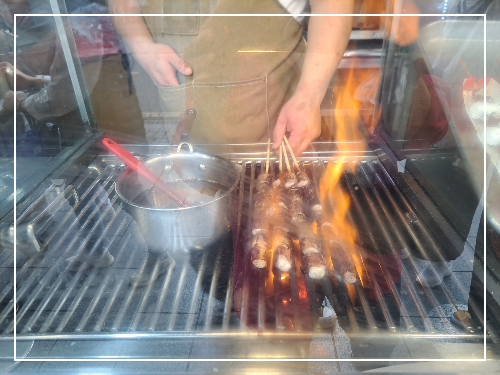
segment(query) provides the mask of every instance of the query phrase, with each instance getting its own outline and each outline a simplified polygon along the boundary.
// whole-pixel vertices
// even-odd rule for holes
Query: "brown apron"
[[[302,26],[292,16],[282,17],[215,16],[202,19],[198,17],[165,17],[159,18],[145,17],[156,41],[170,45],[193,68],[193,75],[185,77],[185,81],[178,86],[158,87],[165,112],[184,114],[189,109],[193,116],[184,132],[190,133],[191,142],[228,144],[266,141],[271,136],[282,105],[291,97],[299,80],[305,49],[305,43],[302,37]],[[146,11],[168,11],[175,13],[257,14],[285,14],[285,10],[273,0],[219,0],[212,10],[209,5],[209,0],[163,0],[162,9],[149,7]]]

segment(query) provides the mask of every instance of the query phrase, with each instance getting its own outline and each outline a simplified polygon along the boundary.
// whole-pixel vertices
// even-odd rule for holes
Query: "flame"
[[[335,99],[332,103],[334,116],[333,131],[334,138],[337,143],[338,155],[335,161],[329,164],[320,184],[320,199],[323,206],[332,208],[331,217],[325,217],[333,226],[335,236],[342,244],[346,251],[357,265],[358,261],[355,248],[356,232],[348,217],[350,204],[350,197],[339,185],[347,165],[351,165],[355,169],[355,162],[348,159],[353,151],[366,151],[366,140],[360,128],[360,102],[354,99],[353,95],[356,85],[353,66],[346,72],[342,72],[345,80],[345,84],[334,87]]]

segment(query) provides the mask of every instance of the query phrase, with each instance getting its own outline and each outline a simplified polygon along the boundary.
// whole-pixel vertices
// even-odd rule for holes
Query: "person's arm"
[[[192,70],[174,51],[171,47],[159,43],[155,43],[143,17],[141,16],[127,16],[121,17],[111,17],[116,30],[130,49],[135,58],[153,80],[156,85],[161,86],[167,86],[178,85],[176,74],[177,70],[183,74],[188,75],[192,74]],[[137,0],[109,0],[109,11],[113,14],[140,14],[140,7]]]
[[[305,59],[302,74],[295,92],[288,102],[282,107],[273,135],[273,148],[277,149],[281,143],[286,132],[290,133],[289,142],[294,152],[299,155],[306,149],[312,140],[319,136],[321,127],[320,106],[326,92],[329,83],[342,58],[348,43],[352,27],[352,16],[312,16],[309,21],[308,36]],[[353,0],[310,0],[311,14],[353,14]]]

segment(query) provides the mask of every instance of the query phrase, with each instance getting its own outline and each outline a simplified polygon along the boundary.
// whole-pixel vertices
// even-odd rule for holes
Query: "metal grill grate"
[[[436,319],[447,325],[449,320],[438,307],[445,303],[457,308],[467,302],[468,291],[454,273],[451,277],[455,289],[451,290],[449,282],[436,289],[423,288],[413,282],[421,266],[413,257],[401,262],[401,280],[396,279],[384,263],[379,264],[389,290],[384,291],[369,265],[371,253],[361,247],[357,256],[363,281],[350,285],[332,276],[313,281],[301,273],[300,264],[294,265],[287,278],[274,268],[271,278],[268,271],[258,271],[246,260],[242,276],[235,279],[243,285],[233,285],[232,256],[233,237],[225,239],[211,250],[197,253],[171,254],[176,261],[153,282],[144,287],[130,286],[128,280],[130,274],[139,267],[146,250],[135,224],[122,209],[113,188],[113,183],[122,167],[109,166],[102,170],[89,169],[85,175],[79,176],[42,211],[36,209],[46,200],[44,195],[21,215],[17,225],[30,222],[37,228],[37,236],[43,239],[40,255],[18,262],[17,279],[17,339],[73,339],[114,338],[126,333],[141,333],[142,337],[177,338],[199,337],[206,335],[225,337],[230,332],[248,332],[246,326],[275,338],[296,334],[309,337],[317,330],[323,301],[326,296],[343,328],[354,335],[378,332],[393,333],[402,330],[407,334],[436,332],[432,324]],[[366,241],[366,246],[377,251],[396,254],[404,248],[415,247],[425,253],[426,249],[439,250],[431,234],[383,166],[371,157],[354,164],[346,162],[341,188],[349,194],[351,201],[350,219]],[[240,185],[233,198],[237,204],[234,232],[237,243],[243,248],[249,244],[245,232],[252,217],[254,183],[264,164],[257,161],[243,163]],[[94,247],[106,237],[115,260],[113,265],[106,269],[91,268],[70,272],[65,268],[64,259],[81,251],[102,222],[105,226]],[[0,292],[0,328],[4,338],[13,335],[13,283],[9,282]],[[309,174],[317,189],[329,163],[336,160],[314,161],[300,161],[302,168]],[[98,197],[101,191],[107,192],[113,209]],[[92,211],[83,226],[77,221],[88,210]],[[308,321],[304,321],[302,305],[305,300],[308,305]],[[98,212],[103,214],[93,227],[86,228]],[[73,195],[81,198],[71,207],[68,201]],[[4,260],[2,267],[14,264],[11,257]],[[277,165],[271,164],[272,173],[276,173]]]

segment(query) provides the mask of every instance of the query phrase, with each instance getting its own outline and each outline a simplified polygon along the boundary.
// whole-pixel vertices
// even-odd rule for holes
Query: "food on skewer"
[[[304,262],[308,271],[309,277],[313,279],[320,279],[324,277],[327,269],[325,260],[321,251],[321,247],[317,237],[310,225],[307,217],[303,211],[304,195],[310,203],[316,197],[314,187],[306,173],[300,171],[299,165],[285,135],[284,140],[288,146],[297,171],[298,182],[294,185],[299,187],[299,191],[291,191],[291,198],[290,208],[291,218],[291,222],[295,233],[299,239],[300,248],[304,258]],[[317,207],[312,208],[315,220],[321,215],[322,208],[316,198],[315,206],[319,204],[319,208]]]
[[[256,199],[254,213],[252,228],[252,234],[255,235],[260,232],[268,232],[268,218],[267,220],[269,206],[271,205],[272,201],[272,194],[270,189],[268,190],[264,190],[256,193],[255,198]]]
[[[267,264],[267,254],[268,246],[267,233],[263,232],[258,232],[254,237],[252,244],[251,252],[251,256],[252,264],[257,268],[265,268]]]
[[[343,279],[348,283],[355,283],[357,279],[356,276],[356,269],[351,263],[349,255],[340,241],[336,237],[334,232],[334,228],[332,224],[328,222],[324,222],[321,227],[322,234],[328,245],[332,258],[335,259],[340,269],[340,273]]]
[[[296,186],[299,190],[303,197],[306,205],[310,207],[311,213],[310,218],[312,221],[317,220],[321,217],[322,211],[322,206],[317,196],[313,185],[305,171],[301,171],[299,165],[286,136],[284,136],[285,143],[289,148],[296,170],[296,182],[297,180]]]
[[[298,181],[297,186],[299,188],[304,188],[310,186],[311,184],[310,180],[306,172],[302,171],[301,172],[297,164],[296,168],[299,170],[295,173],[297,173],[297,177]]]
[[[292,260],[291,241],[288,232],[277,226],[274,231],[275,239],[274,257],[275,261],[275,265],[280,271],[284,272],[288,272],[292,265]]]
[[[285,189],[290,189],[296,186],[297,184],[297,179],[295,174],[292,170],[291,168],[288,160],[288,156],[285,145],[282,145],[286,164],[287,166],[287,171],[285,175],[285,179],[284,184]]]
[[[290,207],[291,219],[291,223],[296,226],[307,225],[308,221],[307,217],[303,211],[303,199],[301,195],[297,191],[293,191],[290,198],[291,202]]]
[[[266,164],[266,172],[259,175],[257,179],[255,199],[255,206],[252,225],[252,233],[253,237],[251,249],[251,260],[253,265],[258,268],[265,268],[267,264],[267,260],[269,231],[269,226],[266,209],[270,206],[272,201],[271,182],[271,177],[268,172],[269,166],[269,157],[270,139],[268,142],[268,158]]]
[[[283,144],[280,147],[280,172],[277,178],[280,182],[273,185],[274,198],[272,223],[274,227],[273,233],[274,237],[274,264],[281,272],[288,272],[292,265],[292,260],[291,241],[289,232],[290,214],[289,205],[287,201],[287,195],[288,189],[285,188],[285,183],[283,182],[286,177],[285,173],[283,173],[282,154]]]
[[[322,253],[313,252],[309,252],[306,254],[304,254],[304,260],[307,267],[310,278],[315,279],[320,279],[324,277],[326,273],[326,265],[325,260]]]

